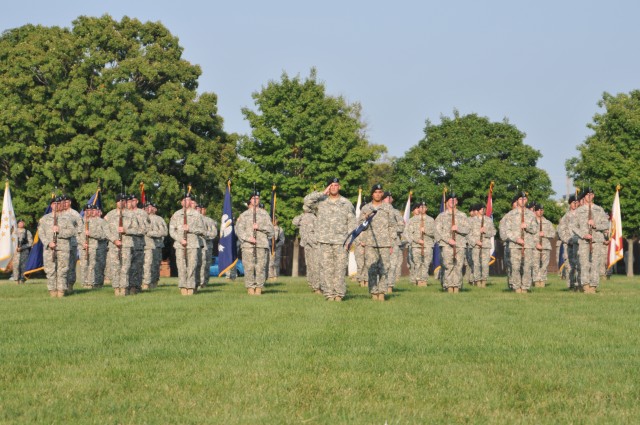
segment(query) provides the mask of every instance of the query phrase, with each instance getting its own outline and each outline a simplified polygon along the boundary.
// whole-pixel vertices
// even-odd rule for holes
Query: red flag
[[[619,191],[620,187],[617,186],[611,213],[610,240],[608,247],[607,264],[607,268],[609,268],[623,258],[623,239],[622,235],[621,212],[619,196]]]
[[[146,197],[144,187],[144,182],[141,182],[140,185],[140,201],[144,207],[144,204],[146,204]]]
[[[486,206],[485,216],[489,217],[493,220],[492,196],[493,192],[494,183],[493,180],[490,184]],[[491,265],[495,262],[495,237],[491,237],[491,254],[490,256],[491,258],[489,265]]]

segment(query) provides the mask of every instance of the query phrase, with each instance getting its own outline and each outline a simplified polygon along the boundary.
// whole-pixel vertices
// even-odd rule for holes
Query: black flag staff
[[[350,235],[348,235],[343,244],[344,247],[346,243],[346,250],[349,251],[352,245],[355,240],[359,235],[363,231],[368,227],[375,216],[379,210],[376,209],[371,212],[362,223],[353,230]],[[349,241],[348,243],[347,245],[347,241]]]

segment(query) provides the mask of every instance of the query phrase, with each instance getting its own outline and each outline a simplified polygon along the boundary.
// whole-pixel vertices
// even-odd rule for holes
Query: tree
[[[553,221],[560,218],[560,208],[549,198],[553,193],[550,180],[546,172],[536,167],[537,160],[541,157],[540,152],[523,143],[525,134],[506,121],[494,123],[487,118],[472,114],[461,117],[455,110],[453,118],[442,117],[438,126],[427,120],[424,138],[395,163],[393,191],[397,193],[408,193],[411,189],[415,200],[424,200],[430,208],[429,212],[437,216],[444,187],[458,194],[461,208],[468,208],[472,203],[486,202],[490,181],[495,181],[493,205],[495,216],[499,218],[511,208],[511,197],[518,190],[528,191],[530,200],[536,201],[545,205],[545,213]]]
[[[242,158],[236,191],[244,201],[249,198],[255,181],[263,196],[263,202],[267,203],[272,184],[277,186],[278,199],[277,210],[280,224],[290,236],[295,233],[290,221],[302,211],[303,198],[313,189],[324,190],[329,178],[339,177],[344,194],[356,196],[358,186],[366,183],[368,168],[387,148],[368,143],[363,122],[360,116],[361,106],[356,103],[349,104],[341,97],[334,97],[326,94],[324,85],[316,80],[316,71],[312,68],[309,78],[303,80],[298,76],[291,78],[284,72],[279,81],[271,81],[259,92],[252,93],[257,112],[244,107],[243,112],[252,129],[251,135],[240,139],[239,152]]]
[[[616,185],[621,184],[620,201],[624,236],[633,240],[629,241],[628,274],[633,275],[633,241],[640,236],[640,207],[637,202],[640,192],[640,170],[637,166],[640,162],[640,90],[634,90],[628,94],[622,93],[615,96],[605,93],[598,103],[598,107],[606,109],[603,113],[597,113],[588,127],[594,131],[578,148],[580,155],[569,160],[566,165],[569,174],[579,187],[590,186],[596,194],[596,202],[609,211],[613,202]]]
[[[184,61],[178,40],[160,23],[145,23],[125,17],[119,23],[106,15],[99,18],[81,16],[75,20],[71,29],[28,25],[4,32],[0,38],[0,139],[4,141],[0,149],[0,173],[12,182],[16,210],[32,222],[40,217],[54,188],[68,193],[82,205],[96,189],[100,179],[107,208],[114,205],[114,195],[124,188],[129,192],[137,190],[140,180],[146,183],[147,191],[166,216],[177,208],[183,184],[191,181],[197,194],[208,192],[210,199],[221,199],[225,180],[234,168],[236,157],[234,141],[222,131],[222,120],[217,114],[217,97],[212,93],[196,94],[201,68]]]

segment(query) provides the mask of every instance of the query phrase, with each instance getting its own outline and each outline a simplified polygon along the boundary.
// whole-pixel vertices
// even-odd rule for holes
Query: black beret
[[[328,180],[328,185],[331,185],[333,183],[339,183],[339,179],[337,177],[333,177]]]
[[[382,187],[383,186],[379,183],[377,183],[373,185],[371,189],[371,194],[377,190],[383,190]]]
[[[119,202],[119,201],[126,200],[127,198],[126,194],[120,193],[116,196],[116,201]]]
[[[447,197],[446,195],[446,200],[453,199],[457,199],[457,196],[455,192],[448,192]]]
[[[570,195],[568,199],[568,203],[570,204],[574,202],[576,202],[576,196],[577,195],[573,194],[571,195]]]

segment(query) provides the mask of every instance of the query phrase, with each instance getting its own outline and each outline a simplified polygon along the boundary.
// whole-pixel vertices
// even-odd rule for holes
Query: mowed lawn
[[[0,282],[0,423],[25,424],[294,424],[559,423],[640,424],[640,280],[617,276],[604,282],[596,296],[569,292],[556,276],[548,287],[524,295],[507,292],[505,277],[493,277],[487,289],[471,287],[456,295],[441,292],[439,286],[413,287],[403,277],[389,302],[370,301],[365,290],[350,282],[348,297],[341,303],[327,302],[309,290],[303,278],[282,278],[269,284],[263,297],[247,296],[241,280],[213,279],[213,285],[193,297],[179,296],[176,279],[165,279],[154,292],[116,299],[110,287],[95,291],[81,289],[65,299],[50,299],[43,279],[21,286],[5,281]]]

